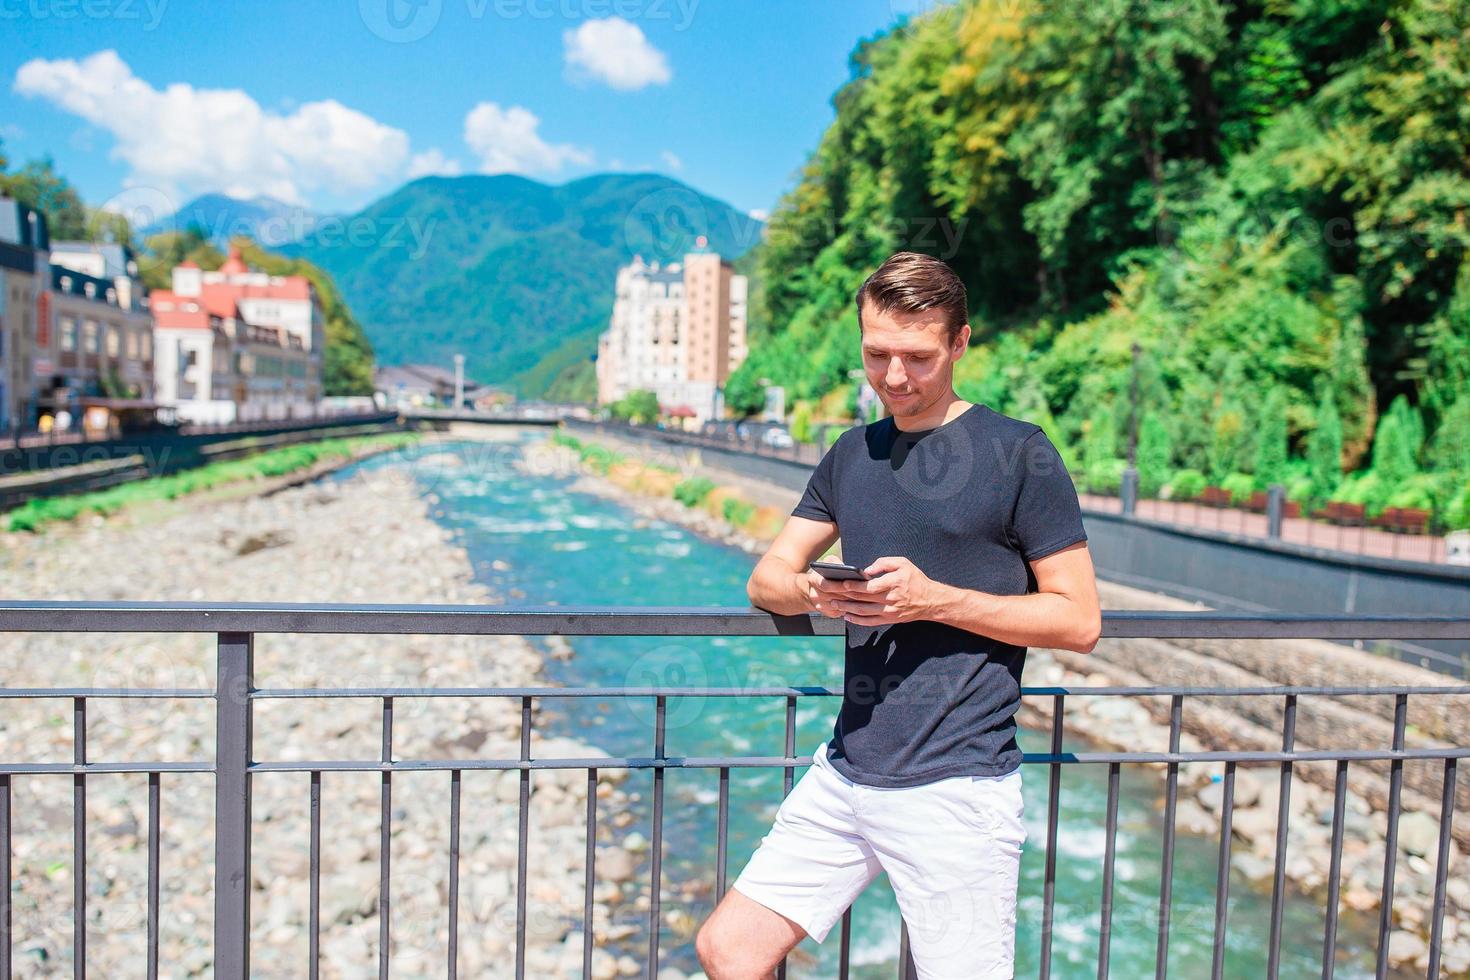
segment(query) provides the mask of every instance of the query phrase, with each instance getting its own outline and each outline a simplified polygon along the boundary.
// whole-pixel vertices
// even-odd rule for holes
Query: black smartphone
[[[869,576],[860,569],[850,565],[838,562],[815,561],[811,563],[810,568],[816,571],[826,579],[835,581],[868,580]]]

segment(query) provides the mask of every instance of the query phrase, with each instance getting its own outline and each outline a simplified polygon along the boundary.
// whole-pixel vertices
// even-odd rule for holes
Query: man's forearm
[[[939,584],[939,597],[930,619],[1013,645],[1091,652],[1097,639],[1100,621],[1097,611],[1061,594],[1044,592],[1010,596],[996,595]]]
[[[780,615],[797,615],[813,612],[815,608],[810,600],[807,584],[799,571],[791,568],[787,563],[774,556],[766,556],[757,563],[748,584],[748,596],[752,604],[758,608]]]

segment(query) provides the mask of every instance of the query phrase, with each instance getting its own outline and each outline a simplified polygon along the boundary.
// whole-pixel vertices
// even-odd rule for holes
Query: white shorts
[[[1025,838],[1020,769],[1001,777],[955,776],[914,787],[884,788],[854,783],[830,766],[824,741],[812,756],[815,764],[802,775],[780,807],[773,826],[732,886],[743,894],[799,924],[819,944],[855,899],[882,870],[887,872],[909,933],[910,948],[921,980],[972,980],[1013,977],[1017,893],[1021,851]]]

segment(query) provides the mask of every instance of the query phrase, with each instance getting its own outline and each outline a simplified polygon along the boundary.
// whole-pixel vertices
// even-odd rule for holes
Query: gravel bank
[[[497,603],[472,577],[467,556],[432,519],[413,484],[386,473],[230,501],[189,499],[48,528],[44,535],[0,534],[0,594],[14,598],[53,599]],[[541,684],[539,653],[517,637],[391,637],[270,634],[256,639],[257,686],[264,688],[391,686],[511,686]],[[20,978],[72,975],[72,786],[65,774],[13,778],[15,966]],[[100,977],[140,972],[146,929],[147,776],[130,774],[88,777],[87,960]],[[376,774],[325,773],[322,777],[323,860],[321,897],[323,976],[356,978],[377,972],[380,779]],[[449,773],[399,773],[392,778],[392,971],[396,977],[443,976],[447,943]],[[460,968],[467,977],[512,975],[514,951],[518,774],[467,771],[462,784]],[[532,777],[527,923],[529,976],[580,975],[586,774],[545,770]],[[213,687],[212,635],[0,635],[6,687]],[[263,976],[301,975],[307,960],[308,774],[264,774],[254,779],[253,968]],[[211,975],[213,780],[208,774],[164,774],[162,783],[162,971],[165,976]],[[87,704],[87,751],[90,761],[212,760],[211,700],[91,700]],[[520,706],[511,700],[397,699],[393,758],[516,758],[520,739]],[[265,700],[255,712],[256,761],[378,758],[380,702]],[[68,762],[74,749],[69,701],[9,701],[0,715],[0,745],[7,760]],[[640,974],[642,970],[617,944],[644,919],[633,898],[604,887],[595,906],[595,977]],[[599,876],[632,873],[635,863],[609,818],[600,831]],[[604,818],[625,808],[618,772],[603,772],[596,790]],[[532,757],[602,755],[588,745],[534,737]]]

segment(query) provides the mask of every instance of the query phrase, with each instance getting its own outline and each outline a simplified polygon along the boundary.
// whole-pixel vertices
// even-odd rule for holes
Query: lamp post
[[[456,412],[462,407],[464,392],[464,355],[457,353],[453,355],[455,368],[455,391],[453,408]]]

